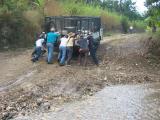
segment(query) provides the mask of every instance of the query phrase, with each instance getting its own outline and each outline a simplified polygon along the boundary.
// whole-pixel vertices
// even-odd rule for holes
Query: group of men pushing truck
[[[48,64],[52,64],[53,62],[54,48],[57,43],[59,46],[59,48],[58,61],[60,66],[69,65],[72,58],[74,48],[73,50],[74,45],[75,46],[78,46],[78,64],[81,65],[86,66],[87,64],[87,60],[89,53],[92,58],[93,61],[98,67],[99,63],[96,54],[97,47],[94,46],[94,40],[91,34],[88,34],[88,35],[84,37],[83,35],[71,32],[66,35],[61,35],[61,34],[57,32],[56,33],[54,28],[51,28],[50,31],[46,35],[44,31],[40,36],[39,34],[38,38],[35,43],[36,44],[33,54],[32,52],[32,57],[31,61],[34,62],[38,61],[42,54],[45,53],[45,49],[47,49],[47,60],[46,60]],[[59,38],[61,39],[57,42],[57,38]]]

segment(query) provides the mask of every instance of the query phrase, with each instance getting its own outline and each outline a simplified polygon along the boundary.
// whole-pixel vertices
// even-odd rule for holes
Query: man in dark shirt
[[[83,56],[84,58],[83,65],[86,66],[87,64],[87,59],[89,50],[88,47],[88,43],[87,39],[82,36],[80,36],[80,39],[76,42],[78,43],[80,47],[79,52],[79,57],[78,62],[79,60],[79,65],[81,65]]]
[[[89,35],[87,38],[89,42],[89,46],[88,44],[90,54],[94,63],[98,66],[99,64],[99,62],[96,55],[97,48],[96,47],[94,44],[94,40],[93,36]]]

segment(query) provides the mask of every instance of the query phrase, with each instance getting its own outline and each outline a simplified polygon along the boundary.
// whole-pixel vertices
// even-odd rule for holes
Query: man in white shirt
[[[44,47],[42,45],[44,41],[44,39],[43,38],[39,38],[36,42],[36,47]]]
[[[36,46],[35,49],[35,53],[32,58],[31,61],[34,62],[38,61],[41,55],[43,47],[44,38],[40,37],[36,40],[36,44],[35,42]]]
[[[59,63],[60,61],[60,66],[66,65],[65,64],[66,53],[67,49],[68,37],[67,35],[65,36],[64,34],[60,40],[59,52],[58,59]]]

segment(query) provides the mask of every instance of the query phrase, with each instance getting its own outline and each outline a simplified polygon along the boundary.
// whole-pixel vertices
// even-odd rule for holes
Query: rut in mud
[[[117,35],[104,38],[98,50],[98,56],[100,60],[100,66],[98,67],[93,65],[92,62],[89,62],[87,67],[85,68],[77,65],[77,61],[75,60],[72,61],[72,66],[59,67],[56,62],[52,65],[47,65],[43,57],[41,61],[34,64],[30,62],[30,54],[32,50],[28,50],[22,51],[16,53],[14,52],[0,53],[0,64],[1,68],[0,77],[0,107],[1,118],[6,118],[12,117],[18,114],[27,114],[31,112],[41,110],[43,111],[44,105],[49,104],[49,106],[55,107],[69,101],[77,100],[85,98],[85,96],[92,95],[106,86],[109,86],[119,84],[132,84],[150,82],[159,82],[160,69],[159,64],[153,64],[146,56],[147,48],[145,45],[145,41],[149,37],[141,37],[144,35],[138,34],[133,34],[131,35]]]

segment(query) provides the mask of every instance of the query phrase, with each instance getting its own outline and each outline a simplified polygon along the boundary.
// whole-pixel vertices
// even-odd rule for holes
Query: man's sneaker
[[[72,65],[68,64],[65,66],[69,67]]]
[[[62,66],[66,65],[61,63],[58,65]]]
[[[47,62],[47,64],[53,64],[53,62]]]
[[[31,60],[32,62],[36,62],[36,61],[33,57]]]

